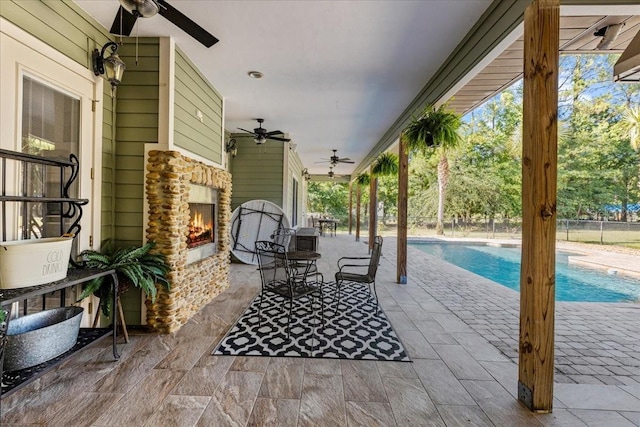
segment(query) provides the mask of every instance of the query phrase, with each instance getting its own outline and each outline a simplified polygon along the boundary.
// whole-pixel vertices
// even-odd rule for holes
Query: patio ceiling
[[[267,130],[279,129],[289,135],[304,165],[312,175],[328,173],[328,163],[314,163],[331,155],[331,149],[338,149],[338,156],[351,158],[356,164],[339,164],[334,170],[336,174],[347,175],[364,168],[377,154],[392,145],[395,132],[413,115],[428,82],[438,76],[439,70],[483,13],[497,4],[490,0],[370,1],[223,1],[169,0],[171,4],[219,38],[221,42],[208,49],[160,16],[138,20],[131,36],[170,36],[225,98],[225,127],[229,132],[257,127],[255,118],[262,117]],[[461,81],[440,100],[456,96],[451,105],[459,111],[466,113],[520,77],[522,62],[522,26],[519,26]],[[640,5],[573,7],[563,7],[562,34],[563,51],[591,51],[598,40],[592,32],[608,23],[626,22],[623,32],[613,48],[620,52],[639,28]],[[77,4],[93,16],[106,28],[110,28],[119,5],[118,0],[76,0]],[[255,69],[265,74],[261,80],[250,79],[246,73]]]

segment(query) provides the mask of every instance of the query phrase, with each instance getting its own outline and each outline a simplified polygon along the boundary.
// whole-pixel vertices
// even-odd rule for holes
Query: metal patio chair
[[[290,338],[290,328],[294,301],[305,296],[309,296],[312,310],[316,307],[316,298],[320,298],[322,322],[324,326],[324,304],[322,290],[322,282],[309,282],[303,277],[298,274],[295,268],[291,266],[287,257],[287,252],[284,246],[271,241],[256,241],[255,245],[262,285],[260,294],[259,309],[258,313],[260,324],[262,320],[261,312],[265,293],[271,293],[284,297],[288,304],[287,338]]]
[[[343,257],[338,260],[338,265],[339,271],[335,274],[335,278],[337,287],[335,300],[337,297],[339,303],[341,290],[343,286],[353,284],[367,284],[370,296],[371,296],[371,289],[373,286],[373,296],[375,296],[375,305],[378,306],[378,299],[375,287],[375,282],[377,270],[380,261],[383,238],[377,235],[374,239],[373,248],[370,257]]]

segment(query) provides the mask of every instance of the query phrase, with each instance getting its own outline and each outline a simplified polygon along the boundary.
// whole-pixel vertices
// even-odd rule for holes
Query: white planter
[[[0,242],[0,289],[11,289],[32,286],[60,280],[66,278],[73,237],[60,237],[4,242]]]

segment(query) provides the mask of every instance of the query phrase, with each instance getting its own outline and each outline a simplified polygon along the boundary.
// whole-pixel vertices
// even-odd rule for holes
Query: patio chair
[[[319,218],[313,217],[312,218],[312,226],[318,230],[321,237],[323,234],[323,229],[322,225],[319,221]]]
[[[371,287],[373,287],[373,294],[375,297],[375,305],[378,306],[378,299],[375,287],[375,281],[377,269],[380,261],[383,238],[377,235],[374,239],[373,249],[370,257],[343,257],[338,260],[338,265],[339,271],[335,274],[336,286],[337,284],[336,297],[339,305],[340,293],[343,286],[353,284],[367,284],[370,296],[371,296]]]
[[[260,325],[262,320],[261,311],[263,305],[265,293],[271,293],[284,297],[285,301],[289,301],[288,308],[287,339],[290,339],[290,329],[292,314],[293,301],[306,296],[311,299],[311,310],[316,306],[315,297],[320,298],[322,322],[324,326],[324,306],[322,290],[322,282],[308,282],[301,277],[289,263],[285,247],[271,241],[256,241],[255,246],[262,285],[260,294],[259,309],[258,313]]]

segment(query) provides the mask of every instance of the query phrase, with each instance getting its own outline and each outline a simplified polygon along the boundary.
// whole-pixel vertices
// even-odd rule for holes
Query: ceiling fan
[[[254,141],[259,145],[265,143],[269,139],[278,141],[287,142],[291,141],[291,139],[282,137],[278,137],[274,135],[285,135],[282,131],[278,130],[274,131],[267,131],[267,129],[262,128],[262,124],[265,120],[261,118],[254,119],[259,123],[259,127],[251,131],[241,128],[237,128],[254,136]]]
[[[329,162],[333,167],[339,163],[343,163],[354,164],[355,162],[348,158],[340,158],[337,154],[337,150],[333,148],[333,155],[328,159],[323,159],[322,161],[316,162],[314,163],[325,163]]]
[[[335,165],[331,165],[329,169],[329,170],[328,174],[329,178],[333,179],[337,177],[343,177],[346,175],[342,175],[336,174],[333,170],[333,169]]]
[[[137,18],[149,18],[154,16],[158,13],[191,36],[207,47],[210,47],[219,41],[219,40],[189,18],[169,4],[164,0],[119,0],[121,5],[117,13],[109,33],[120,35],[129,36],[136,22]]]

